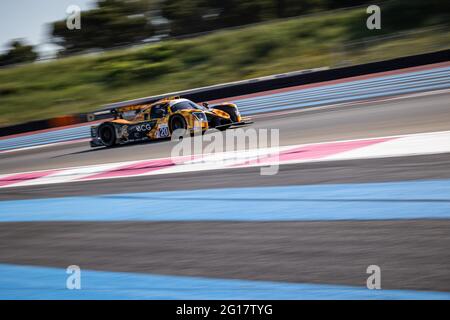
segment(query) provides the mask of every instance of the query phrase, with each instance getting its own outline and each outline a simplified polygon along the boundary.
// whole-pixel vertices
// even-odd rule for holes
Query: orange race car
[[[114,120],[107,121],[99,125],[91,127],[91,135],[92,139],[90,143],[91,147],[105,146],[109,147],[135,141],[151,140],[171,137],[172,133],[178,129],[184,129],[192,133],[196,131],[205,131],[211,128],[222,130],[251,123],[248,118],[244,119],[240,114],[236,105],[232,103],[223,103],[209,106],[207,103],[200,105],[187,99],[176,97],[159,100],[151,104],[136,105],[112,109],[111,112],[114,116]]]

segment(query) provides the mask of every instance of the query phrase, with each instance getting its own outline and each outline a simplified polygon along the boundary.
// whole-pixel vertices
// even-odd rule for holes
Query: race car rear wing
[[[139,113],[142,110],[149,106],[148,104],[145,104],[141,105],[136,105],[120,107],[110,109],[110,113],[112,114],[115,119],[120,118],[126,119],[129,118],[134,118],[138,112]]]
[[[116,118],[121,117],[119,118],[123,118],[134,117],[137,113],[151,105],[151,103],[146,103],[144,104],[139,104],[127,105],[119,107],[112,108],[110,109],[110,113]],[[181,97],[177,96],[173,96],[175,97],[166,97],[154,102],[167,102],[174,99],[178,99]]]

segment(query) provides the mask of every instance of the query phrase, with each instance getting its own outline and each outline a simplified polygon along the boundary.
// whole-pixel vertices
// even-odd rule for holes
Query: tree
[[[274,9],[273,0],[171,0],[165,0],[162,4],[162,15],[171,22],[171,34],[174,35],[188,34],[247,24],[262,21],[268,18],[274,18]]]
[[[295,16],[330,9],[356,5],[368,2],[370,0],[258,0],[165,0],[161,5],[161,11],[163,16],[171,22],[171,35],[187,34],[224,28],[242,25],[274,19]]]
[[[170,21],[171,34],[174,35],[190,34],[205,31],[210,29],[204,17],[212,13],[214,8],[209,2],[208,0],[167,0],[162,3],[161,14]]]
[[[146,14],[148,10],[148,1],[132,0],[98,0],[96,8],[81,13],[81,29],[69,30],[66,25],[66,21],[64,20],[53,23],[51,32],[52,42],[64,48],[65,53],[81,52],[91,49],[103,49],[130,44],[137,43],[153,36],[153,28]]]
[[[19,39],[20,40],[14,40],[9,44],[9,48],[7,52],[0,56],[0,66],[29,62],[33,62],[38,58],[38,54],[34,50],[33,46],[24,44],[24,41]]]

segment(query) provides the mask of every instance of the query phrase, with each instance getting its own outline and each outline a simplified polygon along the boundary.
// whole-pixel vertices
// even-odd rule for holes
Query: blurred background
[[[370,30],[366,28],[367,8],[374,1],[354,0],[157,0],[100,0],[38,1],[2,1],[1,7],[0,102],[0,126],[4,126],[71,113],[91,111],[106,103],[208,85],[309,68],[343,66],[444,49],[449,47],[450,30],[449,26],[450,2],[437,0],[424,1],[408,0],[380,1],[376,3],[381,9],[381,30]],[[69,30],[66,26],[66,8],[70,5],[77,5],[82,9],[80,30]]]
[[[450,1],[394,0],[390,1],[324,0],[2,0],[0,10],[0,299],[57,298],[312,299],[450,299],[450,57]],[[241,159],[227,167],[216,163],[174,164],[171,158],[174,142],[163,140],[132,144],[118,148],[90,148],[91,126],[105,120],[72,114],[94,111],[109,103],[258,77],[317,68],[336,68],[398,58],[406,58],[373,65],[361,67],[297,73],[293,76],[271,77],[269,81],[249,81],[240,89],[220,85],[215,94],[199,95],[193,101],[217,103],[226,99],[235,102],[244,116],[252,116],[251,130],[279,130],[280,157],[268,157],[263,164],[281,163],[277,175],[261,175],[253,160]],[[72,264],[82,267],[82,291],[66,290],[66,268]],[[367,290],[368,266],[380,266],[383,290]],[[81,8],[81,29],[67,29],[67,8],[73,4]],[[381,29],[369,30],[366,26],[370,4],[381,7]]]

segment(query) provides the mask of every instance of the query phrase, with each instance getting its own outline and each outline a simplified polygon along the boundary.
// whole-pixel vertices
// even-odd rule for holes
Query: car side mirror
[[[203,102],[202,104],[205,108],[209,108],[209,104],[207,102]]]

